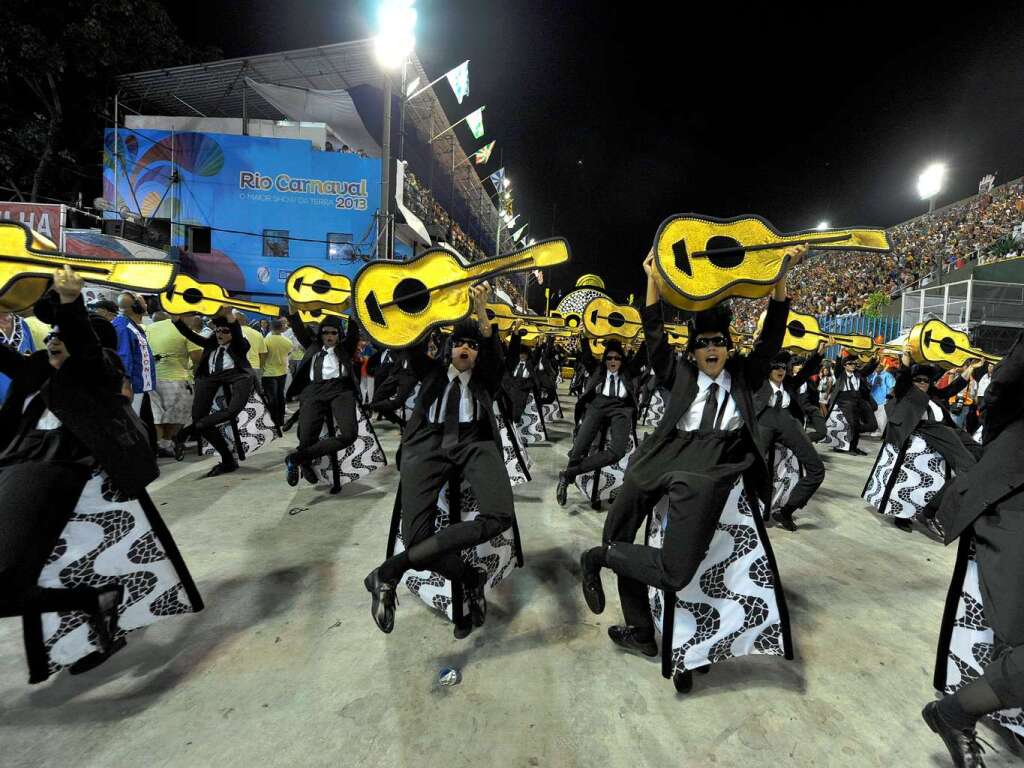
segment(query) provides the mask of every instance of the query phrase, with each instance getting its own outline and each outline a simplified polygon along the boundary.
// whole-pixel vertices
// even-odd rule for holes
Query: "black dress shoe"
[[[214,466],[205,476],[207,478],[229,473],[236,471],[239,467],[238,463],[233,461],[229,463],[221,462]]]
[[[580,559],[582,589],[587,606],[595,615],[603,612],[605,605],[605,597],[600,575],[600,568],[592,569],[588,564],[587,552],[583,552]]]
[[[616,625],[608,628],[608,636],[615,644],[625,649],[638,652],[647,657],[654,657],[658,655],[658,647],[654,639],[642,640],[638,638],[638,627],[622,625]]]
[[[931,702],[925,706],[922,712],[922,717],[929,727],[943,739],[956,768],[984,768],[983,749],[977,741],[977,735],[975,730],[963,731],[953,728],[944,721],[938,710],[937,702]]]
[[[320,478],[317,472],[310,463],[303,463],[300,467],[303,478],[309,483],[314,485],[318,483]]]
[[[455,639],[459,640],[464,639],[472,633],[474,626],[472,619],[468,616],[464,616],[459,622],[455,623],[453,633]]]
[[[379,629],[385,633],[389,633],[393,630],[395,618],[396,607],[398,603],[395,585],[382,579],[378,569],[374,569],[364,580],[364,586],[372,595],[371,614]]]
[[[903,532],[912,533],[913,531],[913,525],[912,520],[903,518],[894,518],[894,526]]]
[[[286,481],[289,486],[293,487],[297,486],[299,479],[299,465],[289,456],[285,458],[286,470]]]
[[[866,452],[859,448],[851,448],[850,451],[851,454],[860,456],[864,456],[868,455]]]
[[[792,516],[792,511],[784,508],[775,513],[775,516],[779,526],[788,531],[792,532],[798,530]]]
[[[556,490],[556,500],[559,505],[564,507],[567,502],[567,494],[568,480],[565,470],[559,472]]]

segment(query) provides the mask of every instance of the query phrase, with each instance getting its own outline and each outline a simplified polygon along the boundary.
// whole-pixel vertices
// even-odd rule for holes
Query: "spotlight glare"
[[[935,197],[942,189],[946,173],[946,166],[942,163],[933,163],[926,168],[918,177],[917,186],[918,194],[922,200],[929,200]]]

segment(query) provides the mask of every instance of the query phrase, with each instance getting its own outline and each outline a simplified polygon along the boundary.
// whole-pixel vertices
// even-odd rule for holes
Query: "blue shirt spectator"
[[[895,378],[888,370],[882,370],[874,373],[868,377],[868,381],[871,387],[871,394],[876,406],[884,406],[888,395],[895,386]]]
[[[24,320],[11,313],[0,315],[0,344],[8,346],[26,354],[36,351],[31,332]],[[5,400],[10,383],[10,378],[0,373],[0,404]]]

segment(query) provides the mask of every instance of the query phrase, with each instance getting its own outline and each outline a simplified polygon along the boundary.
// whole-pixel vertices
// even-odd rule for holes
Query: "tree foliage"
[[[0,197],[35,201],[50,197],[69,201],[81,193],[88,200],[101,190],[102,137],[104,127],[113,125],[114,78],[119,74],[182,64],[205,56],[182,40],[165,10],[154,0],[64,0],[1,0],[0,11],[0,119],[0,188]]]

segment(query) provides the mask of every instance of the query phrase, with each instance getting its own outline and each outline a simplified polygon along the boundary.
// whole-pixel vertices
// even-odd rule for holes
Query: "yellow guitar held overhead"
[[[583,328],[588,335],[595,338],[617,339],[624,342],[634,339],[642,330],[642,321],[638,309],[625,305],[620,305],[603,296],[596,296],[586,306],[583,311]]]
[[[298,310],[298,314],[301,321],[305,324],[318,323],[325,317],[330,316],[348,320],[348,315],[332,309],[318,308],[307,310]]]
[[[728,297],[760,298],[769,294],[775,284],[785,275],[788,265],[783,253],[787,248],[805,244],[816,250],[852,250],[886,252],[891,248],[887,233],[881,229],[867,228],[805,231],[791,234],[782,234],[763,218],[754,215],[723,219],[693,214],[671,216],[659,227],[654,243],[656,277],[662,297],[677,308],[696,311],[712,307]]]
[[[327,272],[317,267],[307,265],[298,268],[290,274],[286,282],[286,295],[294,308],[307,310],[328,308],[343,311],[348,308],[351,297],[351,282],[347,276]]]
[[[370,264],[357,275],[353,288],[353,303],[359,324],[370,338],[381,346],[403,348],[418,343],[435,327],[456,322],[466,317],[470,311],[469,286],[498,276],[560,265],[569,261],[570,253],[567,240],[557,238],[538,242],[510,254],[465,265],[449,251],[442,248],[431,249],[407,262],[378,261]]]
[[[0,220],[0,311],[15,312],[31,308],[49,288],[54,271],[66,265],[88,282],[139,292],[154,293],[164,290],[174,278],[176,270],[175,262],[156,260],[108,260],[74,256],[61,252],[53,242],[19,222]]]
[[[972,346],[966,333],[955,330],[940,320],[932,319],[917,324],[911,329],[907,340],[912,360],[917,363],[938,365],[946,369],[963,366],[971,359],[998,362],[1003,358],[983,352],[980,348]]]
[[[835,334],[822,332],[815,316],[800,313],[790,310],[787,317],[787,327],[781,348],[791,351],[803,351],[816,352],[819,342],[825,340],[829,345],[836,344],[855,351],[870,351],[875,346],[872,337],[858,334]],[[757,325],[757,333],[760,335],[767,312],[761,312]]]
[[[174,280],[173,284],[160,294],[161,305],[165,311],[177,315],[192,313],[207,315],[217,315],[224,306],[276,317],[281,314],[281,308],[276,305],[246,301],[231,297],[223,288],[215,284],[199,282],[187,275],[179,274]]]
[[[554,318],[516,313],[514,308],[504,303],[496,302],[487,304],[487,314],[492,323],[497,325],[499,330],[503,332],[508,331],[512,326],[517,321],[545,327],[558,328],[565,328],[565,321],[561,318]]]

